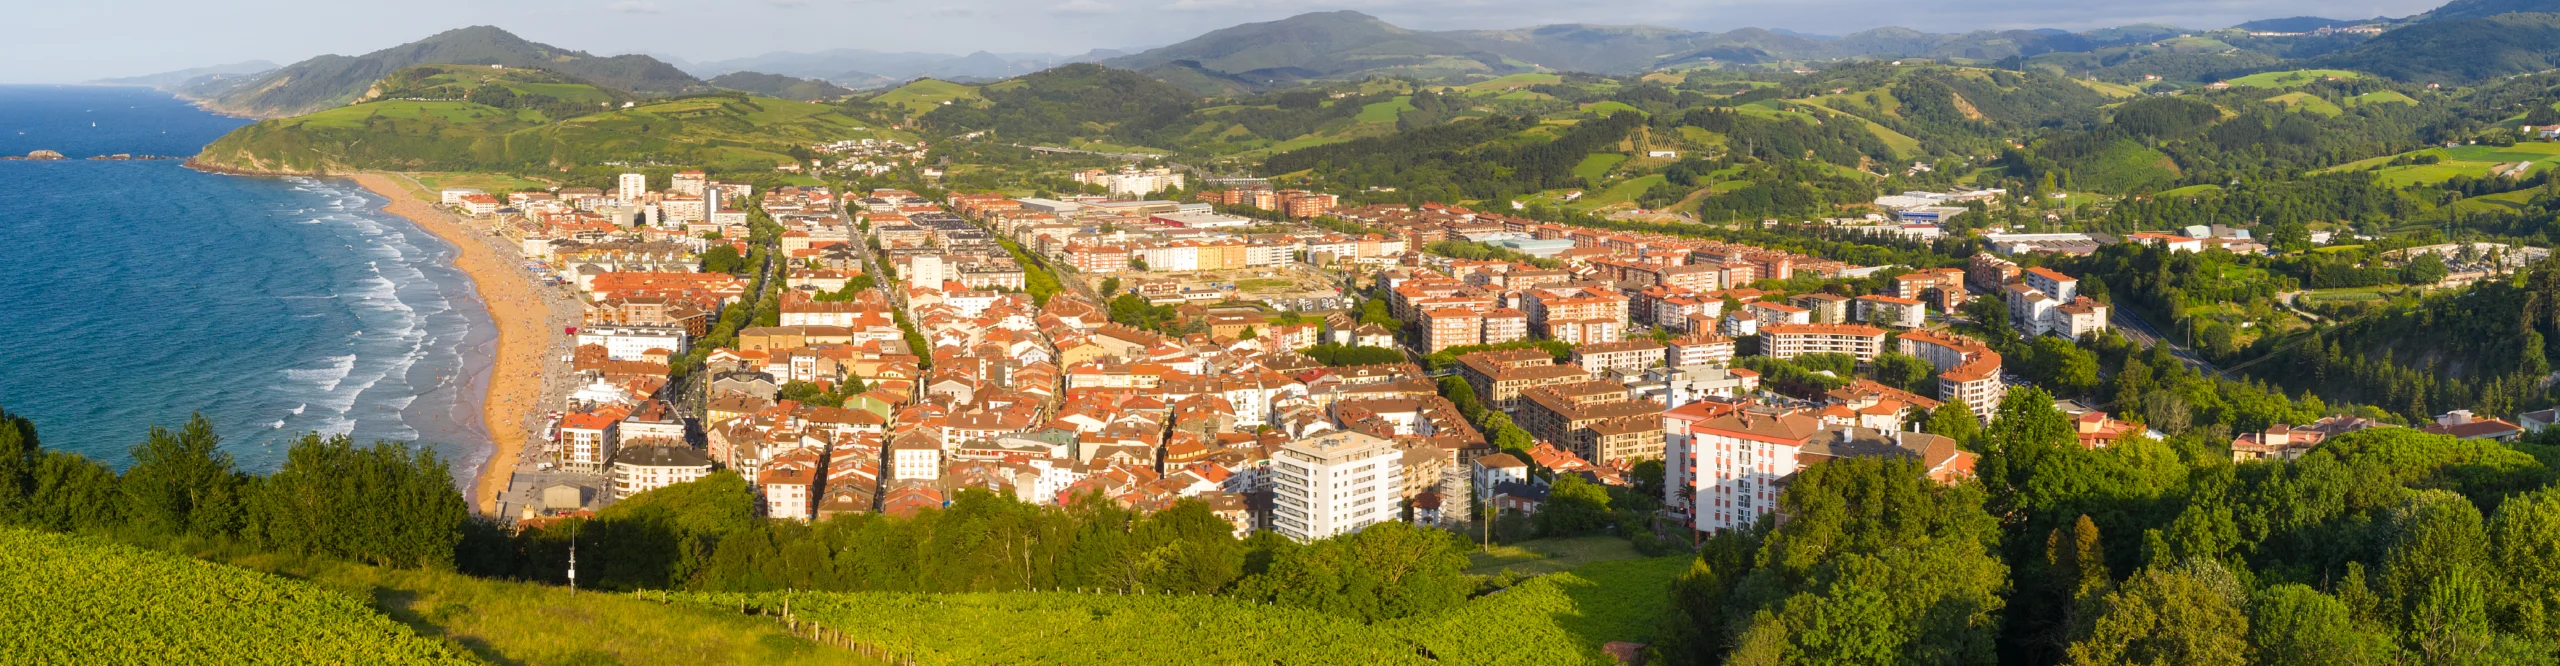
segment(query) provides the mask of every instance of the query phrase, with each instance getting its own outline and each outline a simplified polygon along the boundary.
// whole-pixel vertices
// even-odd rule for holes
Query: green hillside
[[[0,628],[0,651],[17,663],[254,663],[470,664],[479,661],[438,641],[423,638],[355,598],[310,583],[84,537],[0,529]]]
[[[397,71],[419,65],[440,64],[536,68],[564,74],[607,87],[645,94],[677,94],[707,92],[711,89],[696,78],[648,56],[632,55],[601,57],[527,41],[496,27],[478,26],[446,31],[414,42],[358,56],[324,55],[253,76],[215,80],[180,91],[216,110],[240,115],[279,117],[304,114],[346,104],[361,97],[375,83]]]
[[[2357,80],[2361,75],[2352,71],[2328,69],[2307,69],[2282,71],[2264,72],[2228,80],[2228,84],[2237,87],[2283,88],[2295,87],[2334,78],[2342,80]]]
[[[880,104],[904,107],[913,115],[921,115],[948,102],[981,99],[977,87],[968,85],[927,78],[917,80],[875,96],[870,101]]]
[[[869,136],[861,123],[830,106],[738,94],[676,98],[565,119],[555,118],[537,108],[506,109],[468,101],[393,100],[358,104],[294,118],[265,121],[236,130],[208,145],[195,161],[209,167],[249,171],[303,173],[343,172],[363,169],[525,172],[616,161],[649,161],[729,169],[761,170],[792,161],[793,146]]]
[[[2285,106],[2295,110],[2327,116],[2336,116],[2344,111],[2339,106],[2319,96],[2306,92],[2294,92],[2268,98],[2264,101]]]
[[[703,608],[789,616],[824,628],[821,641],[836,637],[907,656],[924,665],[1022,663],[1056,664],[1336,664],[1358,666],[1401,664],[1554,665],[1614,663],[1599,648],[1610,641],[1648,642],[1670,605],[1662,590],[1689,566],[1689,557],[1598,562],[1564,573],[1541,576],[1437,614],[1367,625],[1337,615],[1286,607],[1257,605],[1220,596],[1107,594],[1073,591],[941,594],[847,593],[675,594],[675,599]]]

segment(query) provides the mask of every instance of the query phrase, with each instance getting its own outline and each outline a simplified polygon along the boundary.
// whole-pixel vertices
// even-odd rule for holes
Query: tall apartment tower
[[[1273,459],[1276,502],[1271,524],[1281,535],[1304,542],[1357,531],[1373,524],[1396,520],[1400,513],[1401,490],[1403,486],[1401,456],[1392,441],[1356,431],[1335,431],[1284,445]]]
[[[645,174],[639,173],[624,173],[619,176],[617,192],[617,199],[626,204],[637,204],[645,197],[647,190],[647,180]]]

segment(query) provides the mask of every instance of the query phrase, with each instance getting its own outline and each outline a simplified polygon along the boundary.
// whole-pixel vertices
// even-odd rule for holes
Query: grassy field
[[[787,597],[794,616],[929,665],[998,663],[1083,664],[1337,664],[1363,666],[1402,664],[1538,665],[1611,664],[1599,647],[1611,641],[1650,642],[1671,602],[1665,589],[1692,563],[1685,555],[1640,560],[1629,555],[1537,577],[1437,613],[1368,625],[1315,611],[1258,605],[1218,596],[1022,592],[932,595],[888,593],[676,594],[677,603],[716,613],[735,613],[742,606],[761,612],[778,612]]]
[[[1724,135],[1693,126],[1677,127],[1680,140],[1693,146],[1704,147],[1719,147],[1726,144],[1726,139]]]
[[[2229,80],[2231,86],[2271,88],[2292,87],[2316,82],[2332,76],[2342,79],[2352,80],[2360,78],[2361,74],[2345,70],[2323,69],[2304,69],[2260,73]]]
[[[1635,551],[1627,539],[1608,536],[1590,536],[1554,539],[1541,539],[1491,547],[1490,551],[1480,550],[1470,554],[1471,565],[1468,572],[1472,574],[1489,575],[1508,569],[1520,574],[1535,575],[1565,571],[1598,562],[1638,559],[1644,557]]]
[[[1584,178],[1594,183],[1598,183],[1614,168],[1628,159],[1627,155],[1619,153],[1595,153],[1589,155],[1575,166],[1572,171],[1574,175]]]
[[[1355,119],[1363,123],[1394,123],[1402,113],[1416,109],[1410,102],[1411,96],[1398,96],[1389,101],[1365,105]]]
[[[2367,159],[2331,168],[2326,171],[2376,170],[2381,182],[2392,187],[2437,184],[2456,176],[2486,177],[2502,165],[2531,162],[2528,173],[2538,173],[2560,164],[2560,142],[2527,142],[2509,146],[2466,145],[2449,148],[2433,148],[2395,155]],[[2400,157],[2433,155],[2442,160],[2436,164],[2388,166],[2389,162]]]
[[[1670,605],[1669,584],[1691,566],[1692,557],[1670,557],[1595,562],[1572,570],[1539,577],[1440,614],[1390,623],[1392,630],[1429,648],[1442,664],[1506,664],[1614,663],[1596,649],[1612,641],[1650,643]],[[1575,647],[1578,654],[1558,651],[1557,646]]]
[[[1596,194],[1588,194],[1573,207],[1583,210],[1589,210],[1630,203],[1652,187],[1667,180],[1663,175],[1656,174],[1631,179],[1617,183]]]
[[[2073,80],[2110,97],[2121,98],[2137,97],[2143,94],[2141,90],[2132,86],[2122,84],[2110,83],[2087,79],[2078,79]]]
[[[2307,92],[2293,92],[2268,98],[2265,101],[2282,105],[2294,110],[2313,113],[2324,116],[2335,116],[2343,113],[2343,109],[2325,99]]]
[[[235,561],[246,567],[305,580],[352,595],[426,637],[448,641],[489,662],[501,664],[670,664],[752,663],[765,664],[872,664],[881,663],[790,635],[782,625],[757,618],[617,594],[586,592],[572,595],[565,587],[487,580],[450,573],[386,569],[336,562],[260,556]]]
[[[2153,196],[2162,197],[2191,197],[2211,193],[2218,193],[2222,191],[2222,187],[2218,185],[2206,184],[2186,186],[2158,192]]]
[[[2396,91],[2385,90],[2363,94],[2347,99],[2351,105],[2358,105],[2384,103],[2417,104],[2416,100]]]
[[[1920,154],[1921,148],[1920,141],[1874,122],[1861,118],[1860,121],[1876,136],[1900,156],[1909,157]]]
[[[410,175],[431,192],[449,188],[459,188],[478,189],[491,192],[548,189],[553,184],[502,174],[470,173],[461,172],[427,172]]]
[[[911,113],[920,115],[948,101],[982,98],[977,89],[971,86],[932,79],[920,79],[872,98],[874,102],[907,107]]]

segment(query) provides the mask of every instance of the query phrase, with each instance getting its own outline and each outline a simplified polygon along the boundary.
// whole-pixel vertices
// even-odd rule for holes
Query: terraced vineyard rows
[[[0,653],[13,663],[154,664],[215,663],[469,664],[479,661],[437,642],[420,637],[356,599],[309,583],[94,539],[19,530],[0,530]]]

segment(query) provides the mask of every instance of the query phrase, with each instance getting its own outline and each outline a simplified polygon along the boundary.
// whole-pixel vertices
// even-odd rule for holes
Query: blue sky
[[[1219,27],[1319,10],[1354,9],[1415,30],[1506,28],[1552,23],[1651,24],[1703,30],[1764,27],[1833,34],[1891,25],[1944,33],[1981,29],[2051,27],[2077,30],[2149,21],[2212,29],[2251,19],[2307,15],[2347,18],[2408,15],[2440,5],[2442,0],[1844,0],[438,0],[403,2],[304,0],[25,0],[9,3],[10,37],[0,41],[0,83],[71,82],[257,59],[288,63],[324,53],[362,54],[456,27],[487,23],[551,45],[603,54],[651,52],[702,62],[779,51],[813,51],[834,48],[962,53],[974,51],[1080,53],[1089,49],[1167,45]]]

